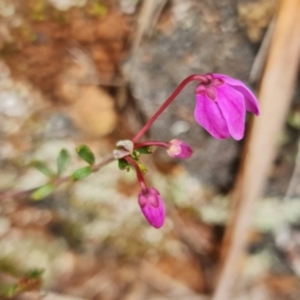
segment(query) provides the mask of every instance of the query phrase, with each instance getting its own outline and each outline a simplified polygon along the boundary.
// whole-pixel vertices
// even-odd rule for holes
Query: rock
[[[128,76],[133,94],[145,115],[150,117],[183,79],[192,73],[204,73],[215,72],[224,73],[245,81],[248,76],[254,57],[252,46],[243,33],[238,23],[237,6],[234,0],[219,1],[209,1],[193,2],[189,10],[185,10],[184,18],[173,18],[174,26],[171,33],[160,32],[144,45],[131,57],[127,61],[124,66],[124,72]],[[189,84],[172,104],[155,123],[151,129],[152,139],[169,141],[173,138],[182,139],[191,145],[195,151],[193,157],[184,163],[190,172],[200,180],[227,189],[232,181],[234,173],[234,168],[239,148],[239,144],[231,139],[222,141],[215,140],[206,133],[195,121],[193,116],[195,103],[193,91],[196,84]],[[184,121],[184,126],[180,126],[179,131],[176,125],[178,121]],[[163,160],[169,159],[164,155]]]
[[[111,133],[115,128],[117,124],[117,115],[114,108],[114,99],[102,88],[96,85],[97,77],[98,74],[93,63],[87,55],[80,51],[80,56],[76,55],[76,60],[70,63],[58,80],[56,93],[59,98],[63,100],[66,104],[64,107],[65,114],[72,120],[75,126],[91,136],[104,136]],[[74,49],[71,51],[75,54]]]
[[[78,88],[78,94],[73,103],[67,108],[67,112],[70,117],[76,126],[87,133],[96,136],[103,136],[111,133],[115,128],[117,124],[117,116],[114,110],[114,103],[113,99],[109,94],[99,87],[95,86],[82,86]]]

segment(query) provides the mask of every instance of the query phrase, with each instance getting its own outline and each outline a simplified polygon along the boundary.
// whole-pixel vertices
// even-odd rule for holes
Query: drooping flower
[[[165,218],[165,209],[163,201],[158,191],[154,188],[145,188],[147,189],[142,189],[138,196],[138,201],[142,212],[145,217],[150,224],[151,225],[156,228],[159,228],[163,226]]]
[[[259,115],[259,107],[257,99],[248,87],[242,82],[238,80],[222,74],[207,74],[204,76],[206,80],[202,81],[196,88],[196,104],[194,113],[196,121],[210,133],[214,137],[218,139],[224,139],[231,136],[235,139],[238,140],[242,139],[244,135],[246,110],[258,115]]]
[[[180,140],[176,139],[172,139],[169,143],[169,145],[167,149],[167,152],[170,157],[177,158],[189,158],[193,153],[193,151],[191,147],[186,143]]]

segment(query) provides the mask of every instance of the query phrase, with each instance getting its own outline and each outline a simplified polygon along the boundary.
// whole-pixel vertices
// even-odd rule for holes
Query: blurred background
[[[20,197],[2,196],[7,192],[34,188],[47,182],[47,177],[30,166],[33,160],[43,160],[55,168],[58,153],[63,147],[71,153],[71,162],[66,175],[85,165],[76,155],[75,147],[85,143],[95,152],[98,163],[113,150],[116,142],[121,139],[130,139],[183,79],[193,73],[224,73],[244,81],[253,89],[264,86],[264,80],[270,76],[266,62],[274,47],[282,46],[282,52],[296,70],[290,80],[291,86],[281,118],[285,120],[276,126],[277,116],[262,124],[280,127],[270,145],[263,145],[259,157],[264,160],[266,147],[274,149],[271,165],[260,181],[265,191],[256,197],[248,214],[250,231],[241,233],[246,240],[245,254],[232,266],[238,276],[230,290],[232,297],[225,299],[300,300],[300,171],[299,166],[300,96],[297,55],[293,55],[293,45],[280,42],[282,37],[292,36],[291,31],[280,25],[280,12],[289,10],[275,0],[78,0],[0,0],[0,193],[0,298],[26,299],[173,300],[209,300],[220,282],[227,244],[222,242],[227,223],[240,212],[231,197],[240,168],[246,161],[243,149],[255,144],[255,135],[248,136],[247,143],[230,139],[222,141],[214,140],[193,119],[195,85],[190,84],[152,127],[148,138],[165,141],[175,138],[182,139],[193,147],[194,155],[186,161],[173,160],[157,149],[154,154],[142,158],[149,171],[144,175],[149,185],[158,189],[166,202],[167,214],[165,225],[159,230],[150,227],[141,214],[136,200],[139,189],[134,172],[119,171],[117,163],[112,163],[82,181],[64,184],[43,200],[32,201],[27,193]],[[300,11],[299,0],[288,0],[291,11]],[[268,66],[282,59],[278,56]],[[260,174],[260,167],[251,173]],[[274,37],[279,42],[271,44]]]

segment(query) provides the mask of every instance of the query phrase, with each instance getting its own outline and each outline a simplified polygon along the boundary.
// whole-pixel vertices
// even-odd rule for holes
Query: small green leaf
[[[57,158],[57,174],[60,176],[65,170],[68,164],[70,159],[70,155],[68,151],[66,149],[62,149],[59,154]]]
[[[131,156],[135,161],[138,161],[139,159],[140,153],[138,151],[134,150]]]
[[[23,274],[28,278],[40,278],[43,274],[46,271],[43,269],[31,269],[25,272],[27,273]]]
[[[32,166],[41,172],[45,175],[51,178],[55,177],[55,174],[49,167],[45,162],[37,160],[36,160],[32,162]]]
[[[95,163],[95,157],[93,153],[89,147],[85,145],[81,145],[76,148],[76,150],[77,154],[85,161],[89,164],[92,165]]]
[[[124,159],[119,159],[118,162],[118,166],[120,170],[124,170],[129,168],[129,166],[128,162]]]
[[[55,188],[55,186],[51,183],[49,183],[42,186],[37,189],[31,194],[31,198],[34,200],[40,200],[51,194]]]
[[[82,179],[88,176],[92,173],[92,168],[91,166],[87,166],[85,167],[84,167],[75,171],[71,176],[71,177],[74,181]]]
[[[11,285],[7,285],[4,289],[4,293],[2,294],[6,297],[10,298],[14,296],[15,296],[15,295],[17,292],[17,285],[15,284],[9,284]],[[2,292],[0,295],[1,297]]]
[[[138,152],[141,154],[151,154],[152,152],[152,147],[150,146],[144,146],[146,147],[142,147],[134,150]]]

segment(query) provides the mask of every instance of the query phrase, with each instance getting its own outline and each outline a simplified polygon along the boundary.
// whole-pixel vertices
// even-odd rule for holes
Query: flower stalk
[[[134,145],[134,149],[143,148],[141,147],[155,146],[160,147],[169,148],[169,143],[158,141],[145,141],[147,142],[135,143]]]
[[[141,170],[140,169],[140,168],[135,160],[129,156],[128,156],[124,158],[130,165],[132,165],[136,172],[137,178],[140,185],[143,191],[146,191],[147,189],[147,187]]]
[[[197,74],[193,74],[195,75],[191,75],[182,81],[177,87],[171,95],[167,99],[157,111],[148,121],[144,126],[135,136],[132,140],[134,143],[138,141],[145,133],[147,131],[148,131],[151,126],[155,121],[163,112],[173,101],[183,89],[187,84],[193,81],[199,81],[205,83],[209,82],[208,81],[208,80],[205,76]]]

